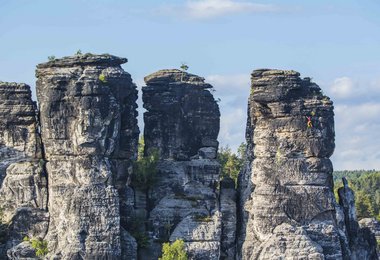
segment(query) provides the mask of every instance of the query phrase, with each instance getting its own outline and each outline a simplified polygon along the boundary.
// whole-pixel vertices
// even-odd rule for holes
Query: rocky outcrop
[[[144,107],[147,111],[144,115],[145,129],[144,127],[145,151],[148,152],[154,149],[158,149],[160,153],[161,158],[169,158],[181,160],[185,160],[197,154],[200,148],[205,147],[210,147],[206,154],[210,154],[213,160],[216,154],[215,150],[218,146],[217,137],[219,132],[220,114],[218,106],[209,90],[207,89],[213,89],[211,85],[204,82],[204,78],[174,69],[172,70],[161,70],[145,77],[146,86],[142,89],[143,95]]]
[[[350,255],[351,259],[377,259],[378,257],[376,249],[377,247],[377,241],[375,235],[369,227],[360,227],[356,217],[355,201],[354,192],[349,188],[347,180],[343,177],[343,182],[344,186],[338,189],[339,203],[342,207],[344,215],[345,229],[351,253]],[[362,223],[368,223],[363,221]]]
[[[109,55],[97,55],[85,54],[51,61],[37,65],[37,95],[40,107],[41,133],[48,176],[49,204],[50,221],[48,235],[50,257],[61,259],[118,259],[129,254],[123,252],[121,241],[130,238],[123,230],[120,224],[120,217],[125,202],[126,184],[132,161],[136,156],[138,134],[136,104],[137,92],[130,75],[119,66],[128,60]]]
[[[377,221],[365,219],[357,222],[354,204],[354,194],[344,178],[344,186],[338,190],[339,205],[333,196],[332,165],[329,159],[334,149],[334,116],[332,103],[309,78],[300,79],[298,72],[266,69],[253,71],[248,110],[246,163],[239,177],[237,191],[234,180],[227,178],[220,180],[220,167],[217,156],[220,111],[211,91],[213,87],[202,78],[179,70],[161,70],[144,78],[147,85],[143,88],[145,131],[145,156],[160,155],[155,174],[139,184],[131,166],[137,156],[137,144],[138,134],[136,104],[137,92],[130,75],[121,68],[126,59],[108,55],[85,54],[53,60],[37,66],[37,93],[40,111],[31,99],[30,87],[24,84],[0,82],[0,249],[0,259],[39,259],[29,239],[41,239],[48,242],[48,259],[102,259],[155,260],[160,256],[162,243],[183,238],[190,259],[245,259],[321,259],[368,260],[377,259],[375,234],[380,230]]]
[[[141,251],[141,259],[156,259],[160,255],[162,242],[184,239],[190,259],[220,259],[222,220],[218,191],[220,166],[216,159],[216,153],[218,145],[217,138],[219,130],[219,119],[220,115],[218,106],[209,90],[212,86],[204,82],[203,78],[176,70],[162,70],[145,77],[147,86],[143,87],[143,95],[144,107],[148,110],[144,115],[145,128],[144,132],[145,146],[145,154],[149,155],[157,148],[161,159],[158,163],[156,181],[146,193],[146,199],[142,199],[142,192],[135,188],[137,201],[136,209],[146,208],[147,230],[151,235],[151,244]]]
[[[320,88],[308,78],[301,79],[298,72],[262,69],[252,72],[252,83],[248,109],[247,139],[248,147],[247,156],[249,161],[239,180],[240,210],[239,218],[241,227],[238,241],[244,241],[238,245],[240,257],[244,259],[278,259],[283,258],[328,259],[350,259],[351,255],[343,228],[347,223],[339,223],[336,214],[342,210],[335,201],[333,193],[332,165],[329,159],[334,149],[334,132],[333,105],[329,98],[323,95]]]
[[[0,82],[0,182],[1,186],[0,191],[0,205],[3,225],[7,230],[2,232],[2,236],[8,235],[8,238],[2,237],[1,240],[6,242],[5,249],[9,249],[21,243],[24,236],[35,237],[43,237],[46,235],[48,222],[47,203],[47,180],[43,167],[43,163],[41,149],[41,142],[39,137],[37,119],[37,110],[36,103],[32,101],[30,87],[24,84]]]

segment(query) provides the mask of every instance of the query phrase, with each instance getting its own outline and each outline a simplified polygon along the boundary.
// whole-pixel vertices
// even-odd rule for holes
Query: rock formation
[[[48,176],[50,221],[48,236],[50,256],[65,259],[119,259],[125,257],[121,242],[127,235],[120,225],[120,206],[125,200],[125,186],[131,166],[131,160],[135,159],[138,134],[136,104],[137,92],[130,75],[119,66],[127,60],[109,55],[95,55],[85,54],[44,63],[37,66],[37,95],[40,106],[41,133]]]
[[[348,240],[349,245],[351,253],[350,254],[351,259],[376,259],[378,258],[376,250],[377,244],[375,233],[373,233],[369,227],[360,227],[356,217],[355,200],[354,193],[348,186],[347,180],[343,177],[343,182],[344,186],[338,189],[339,203],[342,207],[344,216],[345,230],[345,234]]]
[[[218,106],[211,93],[206,89],[212,89],[211,85],[204,82],[203,78],[178,70],[161,70],[148,76],[144,79],[147,85],[143,90],[143,95],[144,107],[147,111],[144,115],[145,129],[144,127],[145,149],[148,153],[151,149],[158,149],[160,153],[161,158],[169,158],[181,160],[186,160],[198,153],[210,153],[215,159],[215,151],[218,146],[217,137],[219,132],[220,114]],[[208,147],[208,149],[203,151],[198,150],[203,147]]]
[[[157,181],[147,193],[146,202],[147,206],[148,230],[152,235],[152,244],[142,251],[142,259],[156,259],[160,255],[162,242],[184,239],[190,259],[220,259],[222,222],[218,189],[220,164],[216,161],[217,137],[219,130],[219,119],[220,115],[218,106],[209,90],[212,86],[204,82],[203,78],[177,70],[162,70],[145,77],[146,86],[142,88],[144,105],[147,111],[144,115],[145,129],[144,133],[145,145],[145,154],[148,155],[157,148],[161,159],[158,165]],[[136,193],[141,194],[137,188]]]
[[[6,241],[6,245],[1,246],[0,258],[4,258],[5,250],[13,247],[22,242],[23,236],[38,237],[44,237],[47,231],[47,223],[48,213],[46,212],[47,206],[47,182],[45,173],[43,169],[43,165],[37,121],[37,108],[35,102],[32,101],[30,87],[24,84],[0,82],[0,182],[1,186],[0,193],[0,205],[2,213],[2,221],[7,225],[7,232],[4,232],[1,239]]]
[[[339,215],[342,211],[335,201],[333,193],[332,165],[329,159],[334,149],[334,134],[333,105],[329,98],[323,95],[319,87],[308,78],[301,79],[298,72],[293,71],[271,70],[263,69],[252,72],[252,83],[248,109],[247,137],[248,149],[247,156],[249,161],[245,170],[241,175],[239,189],[240,199],[239,218],[241,227],[239,235],[239,259],[280,259],[284,258],[311,259],[356,259],[351,252],[352,247],[345,232],[348,228],[343,216]],[[363,259],[372,259],[369,255],[362,254]],[[344,211],[346,217],[348,212]]]
[[[39,259],[30,239],[48,240],[48,259],[102,259],[155,260],[160,256],[162,243],[183,238],[190,260],[317,259],[370,260],[377,259],[375,234],[380,235],[378,223],[370,220],[357,221],[354,205],[354,194],[344,178],[344,186],[338,190],[339,205],[333,196],[332,165],[329,159],[334,149],[334,116],[332,103],[309,78],[300,79],[298,72],[266,69],[253,71],[251,94],[249,99],[247,129],[247,160],[239,178],[237,191],[234,180],[227,178],[221,179],[217,156],[220,113],[218,105],[211,92],[213,88],[200,77],[178,70],[161,70],[144,78],[147,85],[142,88],[145,109],[144,152],[146,158],[160,157],[148,182],[138,183],[136,169],[138,129],[136,107],[137,91],[130,75],[120,67],[127,60],[110,55],[85,54],[53,60],[37,66],[37,92],[39,110],[31,98],[30,87],[24,84],[0,82],[0,259]]]

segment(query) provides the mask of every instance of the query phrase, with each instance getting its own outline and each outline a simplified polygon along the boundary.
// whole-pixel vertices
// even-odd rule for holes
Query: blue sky
[[[47,56],[54,55],[58,57],[72,55],[80,48],[83,52],[108,53],[128,58],[129,62],[122,67],[132,75],[139,88],[143,83],[143,77],[159,69],[179,67],[182,61],[189,65],[189,72],[202,76],[217,89],[215,95],[221,99],[220,104],[222,115],[219,139],[222,145],[229,145],[235,149],[244,139],[247,99],[249,92],[250,73],[253,69],[264,68],[295,69],[304,77],[309,76],[334,100],[336,117],[336,149],[332,159],[336,169],[380,169],[380,2],[376,0],[295,1],[205,0],[174,0],[170,1],[146,0],[133,1],[119,0],[0,0],[0,80],[22,82],[35,86],[34,72],[36,64],[47,60]]]

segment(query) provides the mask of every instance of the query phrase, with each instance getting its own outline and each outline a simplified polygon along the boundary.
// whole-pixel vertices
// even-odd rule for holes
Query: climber
[[[307,126],[308,128],[312,128],[311,116],[308,116],[306,117],[308,121],[307,122]]]

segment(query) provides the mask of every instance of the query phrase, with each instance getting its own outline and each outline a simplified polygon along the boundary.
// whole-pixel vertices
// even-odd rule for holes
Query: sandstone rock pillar
[[[239,241],[244,241],[240,247],[240,257],[245,260],[290,258],[319,259],[342,259],[344,255],[341,245],[342,235],[335,218],[336,203],[333,195],[332,166],[330,159],[334,149],[334,120],[333,105],[329,98],[322,93],[320,88],[308,78],[301,79],[299,72],[291,71],[262,69],[253,71],[251,91],[248,108],[247,136],[249,165],[240,177],[240,196],[241,200],[240,223],[241,227]]]
[[[218,145],[217,138],[219,127],[220,114],[218,104],[209,90],[212,86],[204,82],[204,78],[177,70],[161,70],[144,78],[147,85],[142,88],[144,105],[147,111],[144,115],[145,127],[144,131],[145,145],[145,153],[149,154],[154,149],[158,149],[161,159],[158,165],[157,181],[148,192],[148,225],[152,242],[145,250],[143,259],[157,259],[161,252],[161,244],[166,241],[184,240],[190,259],[205,259],[216,260],[220,259],[221,242],[222,216],[219,201],[219,176],[220,166],[216,159],[216,154]]]
[[[136,104],[137,92],[130,75],[119,66],[126,62],[126,59],[108,55],[99,55],[85,54],[51,61],[37,65],[37,95],[40,107],[41,133],[45,154],[48,177],[50,222],[48,235],[50,256],[66,259],[121,259],[122,253],[121,239],[123,230],[120,225],[120,206],[127,176],[131,166],[131,160],[135,158],[138,136]]]

